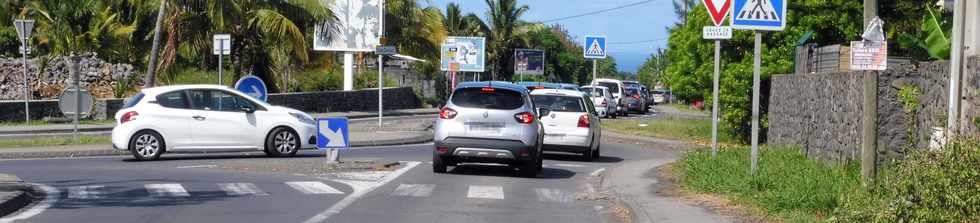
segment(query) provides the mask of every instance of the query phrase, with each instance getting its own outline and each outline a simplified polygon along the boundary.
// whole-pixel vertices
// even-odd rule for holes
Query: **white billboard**
[[[329,8],[335,13],[337,20],[335,24],[325,26],[320,25],[315,28],[314,35],[314,51],[321,51],[369,52],[374,52],[376,46],[380,45],[380,38],[382,31],[382,20],[381,22],[383,0],[334,0],[330,1],[320,1],[329,4]]]

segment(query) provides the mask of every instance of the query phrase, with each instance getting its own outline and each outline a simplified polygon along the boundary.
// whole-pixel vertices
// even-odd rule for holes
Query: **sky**
[[[616,58],[619,71],[636,72],[650,54],[661,48],[666,46],[667,27],[679,21],[674,15],[671,0],[653,0],[653,1],[621,9],[585,16],[557,21],[548,24],[559,23],[566,27],[573,36],[581,40],[585,35],[607,35],[607,54]],[[541,21],[603,10],[640,2],[645,0],[518,0],[519,4],[528,5],[530,10],[521,18],[526,21]],[[422,5],[431,4],[445,11],[445,6],[451,1],[459,4],[464,14],[475,13],[486,21],[486,7],[485,0],[422,0]]]

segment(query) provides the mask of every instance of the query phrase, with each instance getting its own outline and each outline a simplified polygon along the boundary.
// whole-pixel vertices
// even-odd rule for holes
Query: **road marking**
[[[171,183],[169,184],[146,184],[145,187],[146,189],[152,197],[190,197],[189,193],[184,189],[181,184]]]
[[[470,185],[467,195],[468,198],[496,199],[504,199],[503,188],[499,186],[484,186]]]
[[[303,223],[312,223],[323,222],[330,218],[333,215],[338,213],[343,209],[361,197],[371,192],[381,186],[386,184],[412,169],[420,164],[420,162],[407,162],[405,167],[397,170],[391,174],[386,176],[382,181],[378,182],[373,186],[361,189],[359,188],[355,188],[354,192],[344,198],[329,208],[317,215],[312,217]]]
[[[270,195],[258,188],[255,184],[251,183],[219,183],[218,186],[223,190],[230,196],[246,196],[250,195],[257,196],[265,196]]]
[[[559,163],[561,164],[553,164],[553,166],[562,167],[567,167],[578,168],[585,167],[584,165],[574,164],[563,164]]]
[[[596,170],[591,173],[590,174],[591,177],[596,177],[603,173],[605,170],[605,168],[601,168]]]
[[[431,195],[436,185],[432,184],[400,184],[391,195],[396,196],[401,196],[422,197],[427,197]]]
[[[0,218],[0,223],[8,223],[27,219],[37,215],[41,213],[52,206],[61,198],[61,194],[59,190],[53,187],[41,184],[30,184],[33,186],[40,189],[45,195],[43,200],[35,205],[31,206],[27,209],[20,212],[15,215],[12,215]]]
[[[551,202],[566,203],[570,202],[574,199],[574,195],[570,193],[565,192],[561,190],[556,189],[536,188],[535,191],[537,195],[538,201],[545,202]]]
[[[319,181],[310,181],[308,182],[286,182],[287,185],[306,194],[344,194],[344,193]]]
[[[215,168],[218,166],[216,165],[193,165],[189,166],[185,166],[175,167],[178,169],[198,168]]]
[[[99,199],[103,198],[103,192],[104,186],[98,185],[91,186],[74,186],[68,188],[68,199]]]

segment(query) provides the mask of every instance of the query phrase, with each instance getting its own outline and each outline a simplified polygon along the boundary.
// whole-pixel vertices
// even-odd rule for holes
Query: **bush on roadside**
[[[907,158],[884,170],[876,183],[866,188],[858,188],[848,193],[842,194],[842,204],[835,212],[836,217],[832,220],[839,222],[980,222],[980,138],[955,140],[941,150],[933,151],[924,150],[912,152]]]

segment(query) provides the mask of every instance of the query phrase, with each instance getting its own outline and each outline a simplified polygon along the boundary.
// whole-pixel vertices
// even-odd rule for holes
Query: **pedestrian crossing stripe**
[[[737,18],[741,20],[767,21],[771,21],[776,22],[780,21],[780,17],[776,13],[776,11],[772,4],[770,0],[749,0],[744,7],[742,7],[738,14]]]

